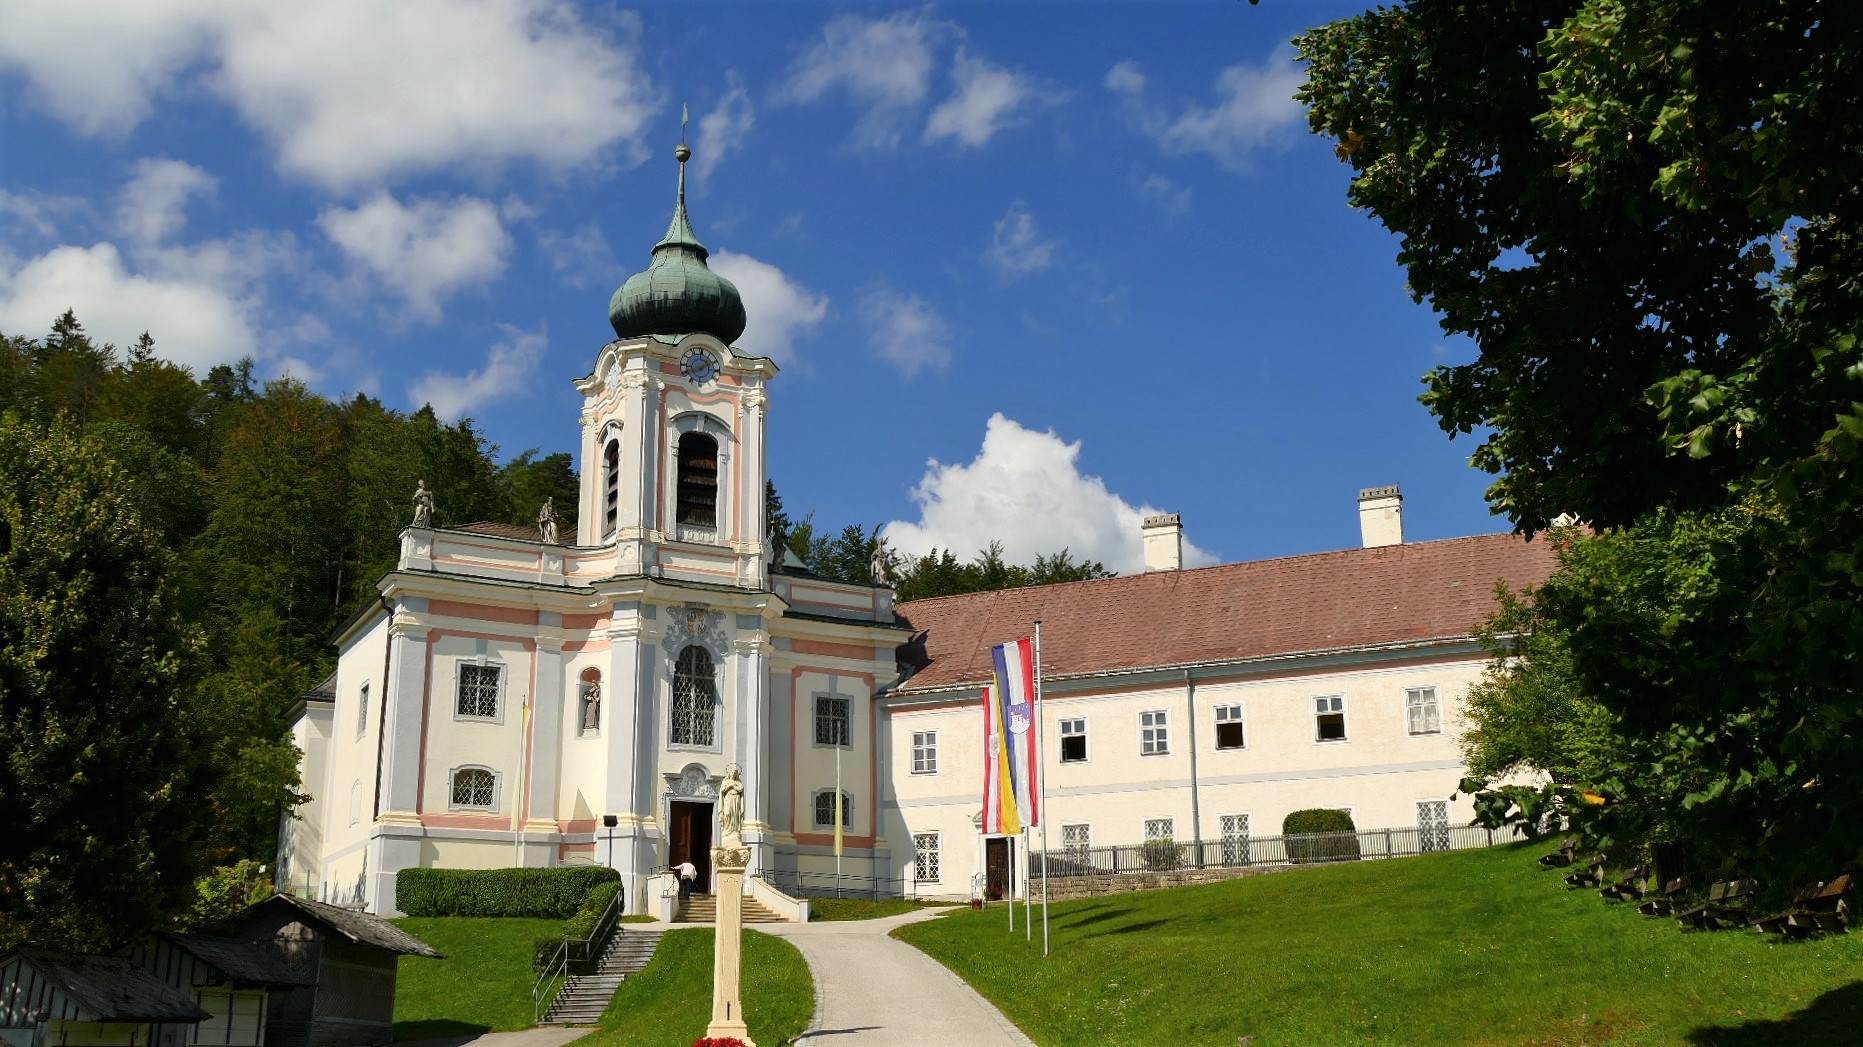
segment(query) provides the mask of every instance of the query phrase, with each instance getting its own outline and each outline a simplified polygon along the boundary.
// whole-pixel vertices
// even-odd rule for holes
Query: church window
[[[497,717],[502,666],[495,664],[460,663],[457,681],[456,714],[461,717],[493,719]]]
[[[1169,752],[1168,733],[1168,716],[1165,710],[1140,712],[1141,740],[1141,755],[1165,754]]]
[[[715,744],[715,725],[717,694],[712,660],[709,652],[699,646],[687,646],[681,652],[676,665],[671,713],[670,744],[711,747]]]
[[[832,828],[834,824],[834,803],[833,798],[835,794],[833,790],[821,790],[814,795],[814,822],[816,827]],[[852,801],[850,795],[844,792],[841,794],[842,812],[842,823],[844,830],[852,824]]]
[[[606,446],[603,457],[604,496],[604,526],[603,533],[604,537],[612,535],[616,530],[618,523],[620,476],[619,458],[620,454],[619,440],[610,440]]]
[[[912,732],[911,774],[932,774],[937,772],[937,733],[934,731]]]
[[[451,807],[490,810],[495,810],[497,805],[496,786],[496,775],[486,768],[467,767],[455,770],[452,776]]]
[[[1060,725],[1060,762],[1084,762],[1088,759],[1087,730],[1087,721],[1083,718],[1061,720]]]
[[[1316,742],[1347,741],[1345,716],[1344,697],[1340,695],[1320,696],[1314,699],[1316,720]]]
[[[843,697],[817,696],[815,700],[815,744],[819,746],[836,746],[851,747],[851,733],[849,727],[850,700]]]
[[[678,443],[677,505],[677,523],[685,525],[715,529],[718,491],[718,444],[714,438],[704,433],[689,432],[680,435]]]
[[[370,684],[365,682],[360,688],[359,692],[357,720],[356,725],[356,736],[360,739],[366,733],[370,698]]]
[[[1406,688],[1407,719],[1408,733],[1412,735],[1437,734],[1441,732],[1440,707],[1435,686]]]
[[[1216,724],[1215,733],[1216,737],[1215,746],[1218,750],[1231,749],[1241,749],[1245,747],[1243,716],[1243,707],[1239,704],[1216,706],[1215,713]]]
[[[940,834],[934,832],[914,834],[914,882],[927,883],[935,883],[940,881]]]

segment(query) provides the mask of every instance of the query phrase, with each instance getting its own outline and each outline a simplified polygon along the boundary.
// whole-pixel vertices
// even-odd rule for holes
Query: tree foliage
[[[1353,175],[1348,197],[1397,233],[1412,292],[1439,312],[1444,330],[1474,339],[1479,358],[1428,375],[1424,401],[1451,435],[1482,433],[1472,461],[1496,476],[1488,497],[1523,533],[1541,530],[1559,513],[1576,513],[1598,532],[1569,544],[1556,577],[1534,595],[1515,669],[1491,690],[1484,745],[1498,761],[1533,751],[1605,802],[1577,802],[1581,824],[1603,842],[1670,837],[1751,871],[1808,876],[1863,857],[1857,732],[1863,728],[1863,500],[1857,465],[1863,442],[1863,151],[1863,10],[1805,0],[1740,5],[1727,0],[1418,2],[1323,25],[1296,42],[1310,72],[1302,94],[1315,130],[1333,138]],[[1538,709],[1571,729],[1511,735]]]

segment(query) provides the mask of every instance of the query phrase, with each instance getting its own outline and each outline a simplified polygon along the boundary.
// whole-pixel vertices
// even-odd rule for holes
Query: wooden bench
[[[1575,888],[1598,887],[1602,882],[1602,875],[1606,859],[1603,853],[1593,855],[1584,871],[1571,874],[1564,878],[1564,882]]]
[[[1777,933],[1787,937],[1804,937],[1821,932],[1840,932],[1846,929],[1852,915],[1851,876],[1847,874],[1830,881],[1807,884],[1794,894],[1791,910],[1754,921],[1752,925],[1762,933]]]
[[[1537,860],[1542,867],[1551,868],[1570,866],[1573,861],[1573,856],[1577,846],[1576,838],[1569,837],[1562,841],[1557,851],[1543,855]]]
[[[1702,904],[1675,914],[1676,918],[1683,926],[1701,930],[1711,930],[1748,921],[1747,905],[1757,888],[1757,881],[1745,878],[1732,881],[1720,881],[1711,885],[1706,901]]]
[[[1600,897],[1610,900],[1628,902],[1641,900],[1646,892],[1645,885],[1652,873],[1649,865],[1639,865],[1626,871],[1619,882],[1602,886],[1598,890]]]
[[[1678,905],[1685,903],[1687,894],[1691,887],[1689,876],[1681,876],[1669,881],[1657,897],[1645,900],[1637,909],[1641,914],[1652,916],[1668,916],[1674,913]]]

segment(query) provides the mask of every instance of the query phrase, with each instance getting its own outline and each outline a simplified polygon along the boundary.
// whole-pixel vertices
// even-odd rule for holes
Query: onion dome
[[[618,337],[627,338],[656,334],[677,335],[699,332],[713,335],[728,345],[742,335],[747,321],[741,297],[733,283],[711,271],[706,262],[709,252],[692,231],[685,203],[685,164],[692,151],[682,142],[674,153],[680,165],[677,206],[665,237],[652,249],[652,261],[646,270],[630,276],[610,299],[609,318]]]

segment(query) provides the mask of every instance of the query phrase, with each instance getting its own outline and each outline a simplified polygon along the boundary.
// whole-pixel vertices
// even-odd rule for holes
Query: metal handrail
[[[1180,871],[1188,869],[1311,864],[1334,861],[1394,858],[1433,852],[1481,848],[1522,838],[1514,826],[1498,831],[1471,825],[1374,829],[1336,833],[1234,837],[1193,842],[1164,839],[1129,845],[1053,849],[1031,853],[1031,861],[1038,875],[1045,862],[1050,877]]]
[[[579,939],[565,938],[533,984],[533,1024],[540,1024],[561,986],[554,983],[559,976],[566,981],[571,963],[586,963],[598,956],[619,924],[624,892],[616,891],[587,938]]]

